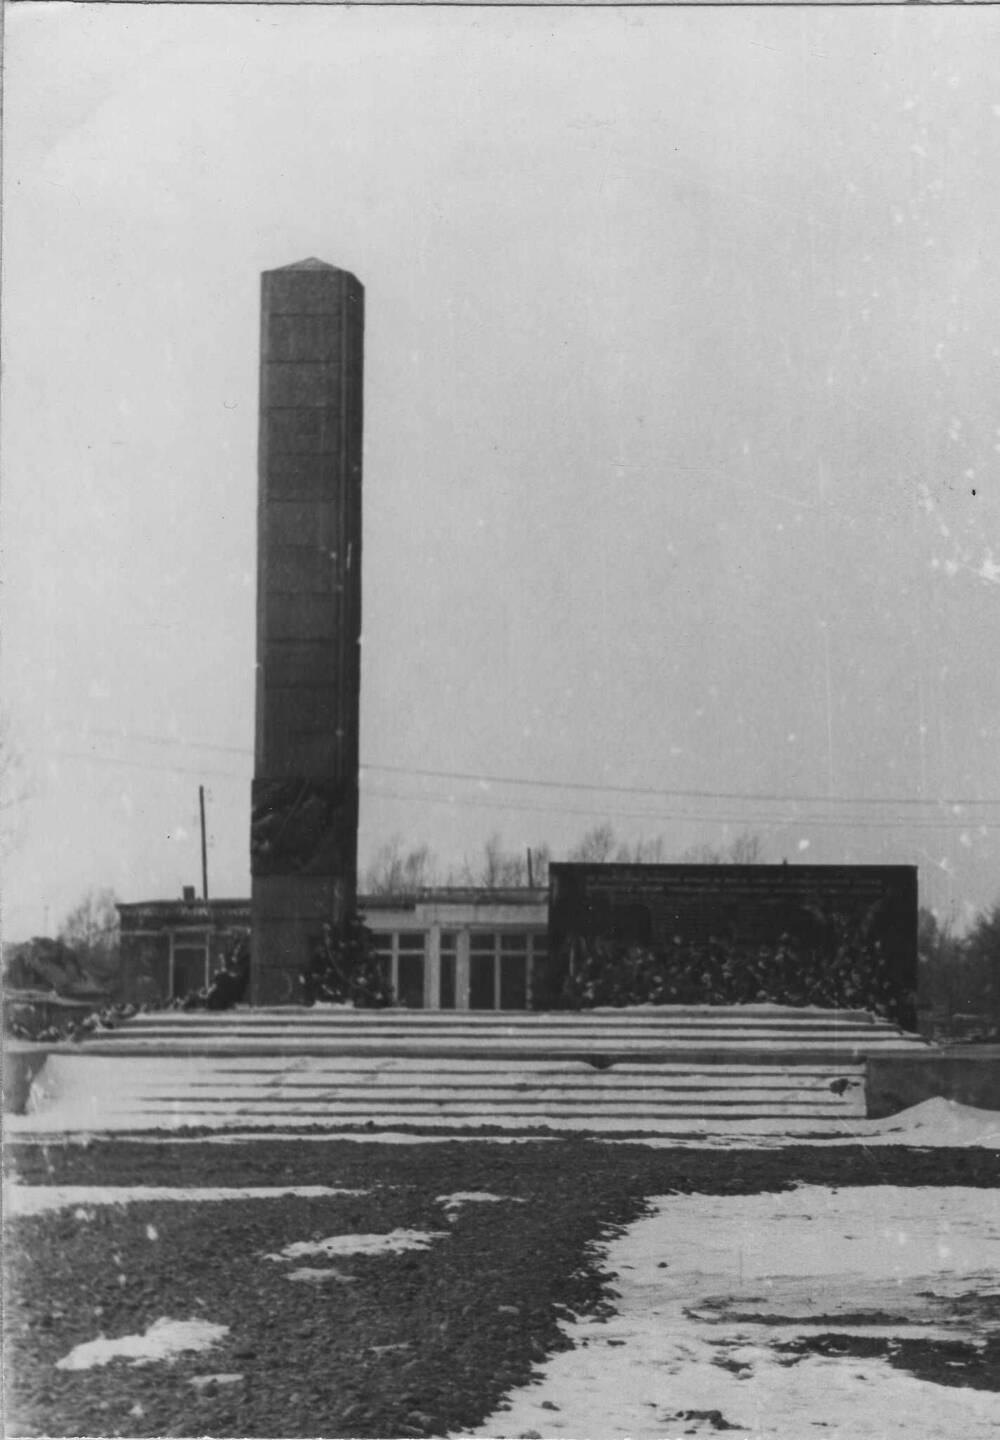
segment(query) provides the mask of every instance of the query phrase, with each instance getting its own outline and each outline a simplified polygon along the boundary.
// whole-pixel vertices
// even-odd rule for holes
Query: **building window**
[[[545,935],[528,932],[474,932],[469,938],[469,1008],[473,1010],[524,1010],[530,1007],[533,967],[546,953]]]
[[[395,993],[397,1003],[408,1008],[422,1008],[424,1003],[425,939],[424,934],[398,934],[397,939],[397,967]]]
[[[497,944],[499,937],[491,933],[474,933],[470,934],[469,949],[469,1010],[492,1010],[498,1008],[497,983]]]
[[[197,992],[208,984],[208,952],[207,937],[186,936],[175,936],[171,955],[171,996],[178,999]]]
[[[373,932],[373,941],[383,979],[391,988],[395,1004],[408,1008],[424,1008],[424,983],[426,959],[426,938],[423,933],[401,932]]]
[[[499,1008],[503,1010],[526,1009],[528,1000],[529,957],[527,936],[501,936],[499,983]]]

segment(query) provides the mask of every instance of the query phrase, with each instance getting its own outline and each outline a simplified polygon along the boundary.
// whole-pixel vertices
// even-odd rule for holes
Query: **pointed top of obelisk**
[[[320,260],[314,257],[310,257],[299,262],[296,262],[279,268],[283,270],[294,270],[298,271],[305,270],[335,271],[339,268]]]
[[[364,288],[356,276],[349,271],[312,257],[292,264],[263,272],[261,276],[262,302],[270,314],[337,314],[342,303],[352,307],[363,306]]]

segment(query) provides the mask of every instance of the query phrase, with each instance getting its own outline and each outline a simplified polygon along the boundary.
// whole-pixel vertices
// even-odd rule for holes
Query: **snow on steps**
[[[609,1133],[678,1134],[779,1128],[786,1133],[808,1133],[865,1115],[865,1056],[923,1047],[923,1042],[865,1013],[754,1007],[654,1007],[573,1013],[368,1011],[329,1007],[148,1014],[51,1053],[33,1088],[28,1111],[12,1128],[29,1132],[173,1130],[193,1126],[215,1130],[315,1127],[331,1130],[412,1126],[465,1130],[485,1125],[513,1132],[538,1128]]]

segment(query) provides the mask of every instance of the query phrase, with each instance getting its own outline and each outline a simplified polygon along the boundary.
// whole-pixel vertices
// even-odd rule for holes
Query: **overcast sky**
[[[625,839],[664,835],[669,856],[752,830],[771,861],[919,863],[922,901],[962,918],[1000,898],[1000,185],[1000,16],[990,7],[878,9],[437,10],[41,4],[7,9],[4,179],[4,698],[21,787],[3,885],[8,939],[52,929],[89,887],[112,886],[122,901],[174,896],[199,879],[198,784],[208,787],[211,893],[247,896],[253,702],[259,272],[313,255],[356,273],[367,292],[361,859],[394,834],[458,865],[497,830],[511,849],[548,842],[557,856],[603,818]]]

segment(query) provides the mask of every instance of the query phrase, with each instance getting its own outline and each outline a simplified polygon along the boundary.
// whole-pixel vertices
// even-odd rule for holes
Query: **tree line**
[[[378,849],[361,877],[360,892],[372,896],[407,894],[439,886],[464,886],[487,889],[521,888],[530,884],[545,888],[548,883],[548,866],[554,857],[547,842],[517,850],[506,848],[498,831],[491,834],[479,854],[443,869],[427,844],[406,849],[400,836],[392,837]],[[566,861],[588,863],[655,863],[752,864],[764,862],[764,847],[759,835],[743,833],[723,847],[697,846],[671,856],[663,836],[629,842],[618,837],[610,824],[605,822],[590,828],[565,856]]]
[[[931,910],[922,907],[918,913],[918,978],[921,1008],[928,1014],[928,1028],[935,1034],[968,1038],[1000,1037],[1000,907],[999,903],[978,915],[970,930],[963,936],[956,935],[948,923],[942,923]]]

